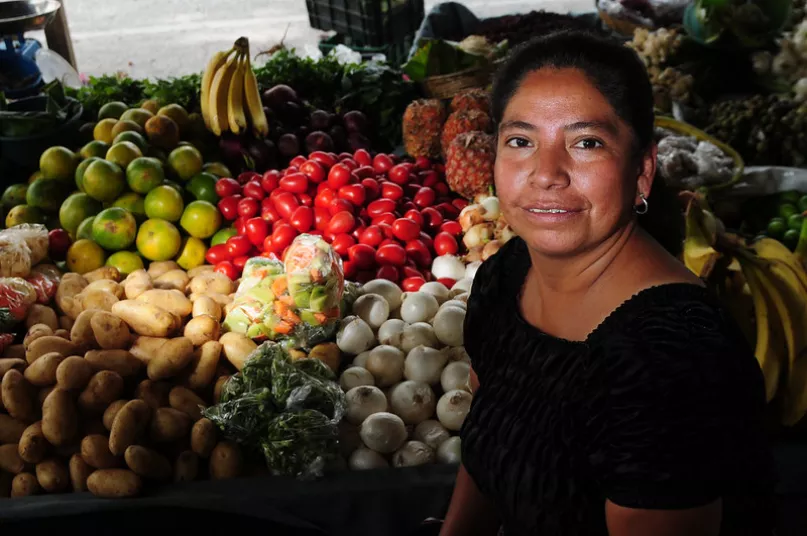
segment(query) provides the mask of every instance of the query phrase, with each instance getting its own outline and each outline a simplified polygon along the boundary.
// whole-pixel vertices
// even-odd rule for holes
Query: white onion
[[[378,342],[382,345],[388,345],[392,344],[393,339],[397,334],[401,334],[406,326],[406,324],[403,320],[397,319],[389,319],[380,326],[378,330]],[[398,339],[400,339],[399,335]]]
[[[373,414],[386,411],[388,406],[387,398],[379,388],[374,386],[360,386],[352,389],[346,393],[347,407],[346,417],[349,422],[356,425],[361,424],[368,417]]]
[[[470,392],[470,373],[471,367],[469,363],[462,361],[456,361],[448,364],[444,369],[441,375],[441,386],[445,392],[456,390],[464,390]]]
[[[438,346],[439,342],[431,325],[424,322],[419,322],[405,327],[403,332],[392,337],[392,345],[397,347],[407,353],[417,346],[426,346],[434,348]]]
[[[411,324],[430,320],[436,313],[439,307],[437,300],[433,295],[423,292],[415,292],[413,293],[407,293],[404,298],[401,307],[401,318],[405,321]]]
[[[388,463],[384,457],[378,453],[365,447],[360,447],[354,451],[350,456],[348,463],[349,468],[356,471],[376,469],[389,467]]]
[[[472,399],[472,395],[468,392],[460,390],[453,390],[445,393],[438,402],[436,412],[438,419],[448,430],[457,432],[461,429],[463,422],[469,411]]]
[[[369,325],[363,320],[356,316],[349,316],[344,319],[337,334],[336,341],[339,349],[348,354],[359,354],[373,347],[375,342],[375,336]]]
[[[403,378],[403,374],[405,357],[404,353],[399,349],[389,345],[382,345],[376,347],[371,351],[366,364],[367,370],[371,372],[378,386],[385,387],[392,385],[398,382]]]
[[[384,454],[388,454],[394,452],[400,448],[407,438],[407,431],[404,423],[399,416],[390,413],[382,412],[371,415],[365,419],[360,428],[360,436],[365,445],[369,448],[377,452]]]
[[[465,233],[462,240],[464,244],[469,250],[478,247],[482,247],[489,242],[494,239],[495,224],[486,222],[474,225]]]
[[[405,424],[416,425],[430,418],[434,413],[436,406],[436,398],[433,390],[428,384],[416,381],[404,381],[393,388],[390,393],[389,398],[389,404],[392,412],[401,417]]]
[[[449,298],[449,289],[443,284],[437,281],[431,281],[423,284],[418,291],[430,294],[434,296],[439,304],[441,304]]]
[[[467,278],[473,280],[478,270],[482,263],[481,261],[475,261],[470,263],[465,267],[465,271],[464,278]]]
[[[382,296],[388,303],[390,310],[394,310],[400,307],[402,300],[402,290],[394,283],[384,279],[375,279],[364,284],[362,288],[363,292],[375,294]]]
[[[441,304],[440,309],[441,310],[448,307],[458,307],[464,310],[467,310],[467,303],[456,299],[451,299]],[[438,311],[439,314],[439,309]]]
[[[443,352],[447,357],[449,362],[454,362],[459,361],[466,362],[470,364],[471,360],[464,346],[457,346],[444,349]]]
[[[443,255],[435,258],[432,265],[432,274],[437,279],[446,278],[454,280],[460,280],[466,275],[466,269],[463,263],[458,257],[451,255]]]
[[[422,442],[434,449],[437,449],[440,445],[451,437],[449,433],[439,421],[433,420],[426,420],[417,425],[413,434],[413,438],[418,441]]]
[[[453,296],[452,299],[454,301],[459,301],[463,302],[467,304],[470,294],[470,293],[465,292],[467,293],[463,293]]]
[[[409,380],[423,382],[431,385],[439,384],[441,374],[449,358],[442,352],[438,350],[424,346],[418,346],[410,351],[406,358],[404,366],[404,376]]]
[[[484,210],[483,213],[483,218],[487,221],[495,221],[499,218],[500,214],[500,205],[499,201],[497,197],[492,196],[485,199],[480,203]]]
[[[390,311],[389,319],[401,319],[401,311],[400,307]]]
[[[441,343],[448,346],[459,346],[463,344],[463,340],[464,322],[466,313],[464,308],[458,307],[448,307],[439,310],[435,316],[433,322],[434,333]]]
[[[357,449],[363,446],[359,433],[359,427],[344,420],[338,424],[339,444],[340,451],[345,458]]]
[[[371,351],[364,351],[355,357],[352,362],[352,366],[366,368],[366,363]]]
[[[466,276],[456,282],[452,287],[449,294],[450,298],[464,292],[470,292],[473,284],[473,279],[469,278]]]
[[[457,464],[461,463],[461,440],[459,436],[454,436],[442,443],[437,450],[437,462],[445,464]]]
[[[356,387],[363,386],[371,386],[375,384],[374,377],[369,371],[362,367],[358,366],[351,366],[342,373],[339,380],[341,388],[346,392]]]
[[[360,296],[353,305],[353,313],[363,320],[374,330],[378,329],[389,317],[390,307],[386,299],[380,295],[371,293]]]
[[[427,445],[418,441],[407,441],[399,450],[394,453],[392,460],[394,467],[410,467],[430,464],[435,462],[435,452]]]

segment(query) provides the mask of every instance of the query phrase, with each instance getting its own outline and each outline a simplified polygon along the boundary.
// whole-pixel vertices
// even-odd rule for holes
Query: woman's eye
[[[523,138],[512,138],[506,141],[506,146],[513,148],[524,148],[530,146],[530,142]]]
[[[600,141],[592,138],[588,138],[580,141],[575,146],[585,149],[594,149],[602,147],[604,145]]]

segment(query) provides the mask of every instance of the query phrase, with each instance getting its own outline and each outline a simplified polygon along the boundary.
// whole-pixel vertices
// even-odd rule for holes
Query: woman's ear
[[[640,162],[639,175],[637,178],[637,190],[636,194],[635,205],[641,204],[641,197],[649,198],[656,171],[658,147],[654,142],[643,156]]]

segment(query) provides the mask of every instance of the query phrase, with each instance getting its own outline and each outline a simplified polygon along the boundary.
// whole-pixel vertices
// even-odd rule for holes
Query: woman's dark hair
[[[654,142],[654,106],[653,91],[644,65],[634,51],[614,39],[585,31],[561,31],[534,39],[514,49],[497,73],[493,86],[492,103],[492,118],[498,126],[508,104],[528,74],[542,68],[579,69],[611,105],[619,117],[629,125],[634,134],[635,152],[637,159],[642,157]],[[639,224],[672,254],[677,256],[681,252],[683,236],[683,219],[680,204],[657,173],[649,196],[650,206],[647,214],[639,216]]]

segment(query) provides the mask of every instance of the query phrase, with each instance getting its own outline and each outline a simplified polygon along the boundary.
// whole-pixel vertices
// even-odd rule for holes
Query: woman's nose
[[[530,176],[530,182],[531,186],[544,189],[561,188],[568,186],[570,181],[568,170],[568,162],[566,152],[554,147],[545,147],[536,151],[533,162],[533,170]]]

